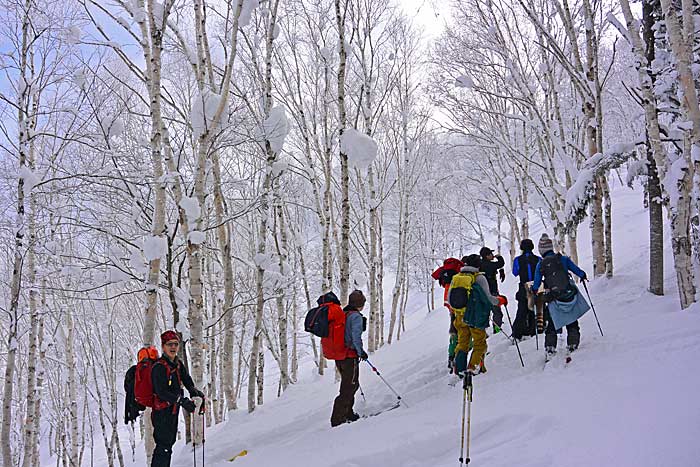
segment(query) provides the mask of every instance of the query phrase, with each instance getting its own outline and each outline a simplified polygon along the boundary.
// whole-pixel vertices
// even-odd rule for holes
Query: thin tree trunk
[[[342,304],[347,302],[350,272],[349,249],[350,223],[349,182],[348,155],[340,151],[341,173],[341,233],[339,270],[340,268],[340,293],[339,298]],[[341,8],[341,0],[335,0],[335,8],[339,39],[339,61],[337,74],[338,90],[339,130],[339,138],[342,138],[346,127],[347,118],[345,104],[345,87],[346,65],[345,19],[347,6],[347,1]]]
[[[262,335],[262,322],[264,310],[264,269],[259,263],[257,267],[256,284],[257,296],[255,314],[255,327],[249,364],[248,393],[248,413],[253,412],[255,408],[255,395],[256,373],[258,354],[261,354],[260,346]],[[262,189],[260,204],[261,219],[259,224],[257,253],[259,258],[265,257],[266,249],[266,244],[268,225],[268,220],[270,213],[269,193],[272,182],[272,166],[276,160],[277,155],[272,149],[270,141],[265,140],[266,168]],[[270,18],[266,33],[266,50],[264,87],[265,93],[265,119],[269,118],[272,105],[272,62],[274,31],[276,24],[279,0],[275,0],[270,9]],[[260,393],[263,388],[259,388]]]

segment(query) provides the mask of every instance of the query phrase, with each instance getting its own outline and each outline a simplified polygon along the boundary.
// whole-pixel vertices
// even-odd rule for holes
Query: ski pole
[[[523,369],[525,367],[524,363],[519,347],[518,340],[516,339],[514,340],[516,347]],[[508,311],[507,305],[503,305],[511,327],[511,330],[513,326],[510,315]]]
[[[202,467],[204,467],[205,463],[205,416],[206,412],[205,405],[205,399],[206,398],[202,397],[202,401],[199,412],[202,418],[202,443],[201,441],[202,449]]]
[[[364,402],[366,403],[366,398],[364,393],[358,381],[358,388],[362,397]]]
[[[597,323],[601,336],[604,336],[601,326],[596,313],[595,308],[592,301],[586,284],[588,280],[582,280],[583,285],[589,300],[590,305]]]
[[[408,406],[403,400],[402,398],[392,387],[385,379],[380,373],[375,366],[371,364],[371,362],[367,359],[363,361],[365,361],[389,389],[396,395],[399,402],[404,402],[404,405]]]
[[[473,389],[471,373],[467,372],[464,378],[463,388],[464,392],[462,416],[462,423],[461,440],[460,457],[459,459],[460,465],[464,465],[464,463],[469,464],[470,460],[469,454],[470,450],[470,429],[471,411],[472,393]],[[465,419],[465,405],[467,408],[467,436],[466,459],[464,456]]]

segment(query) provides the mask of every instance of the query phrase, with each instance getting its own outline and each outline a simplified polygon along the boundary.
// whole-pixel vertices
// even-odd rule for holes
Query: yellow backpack
[[[452,278],[448,298],[450,306],[456,314],[463,314],[466,309],[472,287],[476,280],[476,278],[479,273],[465,272],[461,272]]]

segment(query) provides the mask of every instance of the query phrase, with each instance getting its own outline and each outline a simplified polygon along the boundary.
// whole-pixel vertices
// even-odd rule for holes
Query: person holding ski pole
[[[169,330],[161,334],[162,356],[155,363],[152,370],[151,377],[153,387],[154,401],[151,416],[153,427],[153,434],[156,445],[152,457],[151,467],[169,467],[171,462],[172,448],[176,440],[178,428],[178,416],[180,407],[191,413],[195,412],[196,405],[191,399],[183,397],[183,385],[188,391],[191,397],[199,397],[204,399],[204,393],[196,388],[193,381],[184,365],[177,355],[180,344],[180,337],[175,331]]]
[[[516,297],[518,305],[515,319],[513,323],[512,338],[520,340],[525,336],[533,336],[536,332],[536,327],[535,310],[530,308],[528,301],[528,288],[527,284],[533,282],[536,268],[541,258],[533,253],[534,247],[534,242],[530,239],[525,239],[521,241],[520,247],[522,254],[514,259],[512,271],[514,276],[519,278],[519,287]]]
[[[444,288],[444,306],[448,309],[450,321],[449,333],[448,356],[448,367],[451,374],[454,370],[454,360],[455,350],[457,343],[457,331],[454,325],[454,313],[448,302],[448,296],[450,284],[453,276],[457,274],[464,265],[463,262],[458,259],[450,257],[443,261],[443,265],[436,269],[431,275],[432,278],[438,281],[439,285]]]
[[[319,304],[328,306],[329,336],[322,338],[321,342],[324,356],[329,359],[335,360],[336,367],[341,377],[339,395],[335,398],[331,418],[331,426],[333,427],[358,420],[360,416],[353,410],[355,394],[359,387],[359,360],[367,360],[368,356],[363,347],[362,338],[362,333],[366,330],[367,320],[361,313],[366,302],[364,294],[359,290],[354,290],[349,296],[347,306],[342,310],[336,295],[329,293],[319,299]]]
[[[536,267],[532,289],[534,293],[538,292],[543,282],[545,289],[544,295],[546,304],[545,311],[545,318],[547,322],[545,333],[545,349],[549,357],[555,353],[557,344],[557,335],[564,326],[567,330],[567,348],[569,352],[575,351],[580,343],[580,331],[578,319],[586,313],[590,307],[578,290],[571,277],[571,272],[583,280],[587,279],[586,273],[582,270],[568,257],[559,253],[555,253],[553,242],[545,232],[541,237],[538,243],[538,248],[542,258]]]
[[[487,351],[486,334],[485,330],[489,324],[490,314],[494,306],[508,304],[504,296],[492,296],[489,292],[489,287],[485,276],[480,270],[482,260],[480,255],[472,254],[462,259],[465,265],[458,274],[453,277],[448,298],[455,315],[454,324],[458,331],[458,341],[455,356],[455,369],[458,376],[463,376],[466,371],[474,375],[486,372],[484,357]],[[473,349],[467,365],[470,341],[473,343]]]
[[[494,255],[494,251],[487,247],[483,247],[480,251],[481,262],[480,271],[483,272],[488,284],[488,293],[493,296],[499,296],[499,291],[497,274],[501,274],[503,281],[506,275],[502,271],[505,265],[504,258],[498,254]],[[503,313],[499,305],[495,305],[493,309],[493,333],[495,334],[501,331],[503,323]]]

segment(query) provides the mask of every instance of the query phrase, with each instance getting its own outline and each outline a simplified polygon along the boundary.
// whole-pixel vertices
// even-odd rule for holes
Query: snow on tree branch
[[[575,182],[566,194],[566,201],[564,210],[566,230],[571,231],[579,225],[587,215],[586,211],[595,193],[595,180],[610,171],[619,167],[636,156],[635,143],[614,145],[611,150],[605,153],[598,153],[586,161],[581,169]]]

